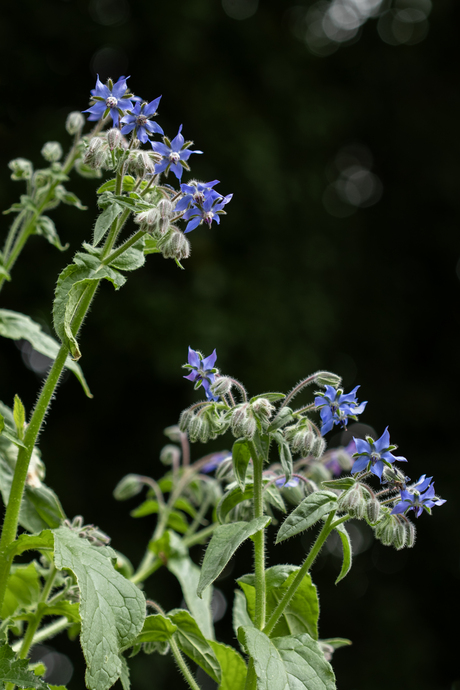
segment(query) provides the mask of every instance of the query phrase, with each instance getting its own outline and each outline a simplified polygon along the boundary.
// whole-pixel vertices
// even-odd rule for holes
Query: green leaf
[[[113,199],[119,204],[124,207],[136,213],[148,210],[152,207],[151,203],[143,201],[135,196],[113,195]]]
[[[0,647],[0,684],[4,684],[11,683],[22,688],[33,688],[39,690],[49,690],[48,686],[43,679],[36,675],[28,669],[29,663],[28,659],[18,659],[10,646],[3,643]]]
[[[330,665],[325,659],[319,644],[306,633],[298,635],[274,638],[270,639],[262,632],[253,627],[240,628],[238,638],[243,645],[254,662],[258,690],[336,690],[334,674]]]
[[[13,566],[7,582],[7,588],[1,612],[1,618],[4,619],[12,615],[20,608],[30,607],[38,601],[41,591],[41,582],[34,561],[26,565]]]
[[[158,513],[159,509],[159,505],[157,501],[153,499],[147,499],[140,505],[135,509],[130,512],[130,516],[134,518],[144,517],[149,515]]]
[[[318,639],[318,632],[319,604],[316,587],[312,583],[310,575],[306,574],[269,637],[278,637],[296,634],[307,633],[314,639]],[[266,570],[266,615],[267,621],[301,569],[295,566],[287,565],[277,565]],[[238,579],[238,583],[244,592],[247,602],[248,613],[252,622],[255,617],[255,579],[254,574],[248,574]]]
[[[125,657],[121,656],[120,658],[122,667],[120,678],[123,690],[130,690],[130,676],[129,667],[127,661]]]
[[[114,569],[111,558],[116,558],[116,554],[110,547],[95,547],[76,533],[66,528],[53,529],[55,540],[55,564],[57,568],[70,570],[75,576],[81,593],[80,614],[82,622],[80,639],[87,665],[85,680],[89,690],[108,690],[120,676],[123,670],[120,654],[122,650],[133,644],[143,625],[145,617],[145,597],[138,588]]]
[[[167,568],[179,581],[186,604],[204,636],[208,639],[214,639],[214,631],[212,619],[211,600],[212,602],[212,587],[209,587],[204,593],[202,598],[197,597],[197,590],[200,577],[200,568],[187,556],[179,558],[169,558],[167,562]]]
[[[274,440],[276,440],[278,446],[278,450],[283,472],[285,475],[287,482],[291,479],[293,471],[293,465],[291,451],[288,443],[283,436],[282,432],[276,431],[273,435]]]
[[[337,509],[337,496],[331,492],[319,490],[306,497],[291,513],[285,520],[280,529],[277,536],[276,543],[279,543],[306,530],[322,518],[326,514]]]
[[[267,526],[272,519],[268,516],[262,516],[253,520],[248,523],[244,522],[237,522],[218,526],[214,532],[206,551],[202,565],[200,578],[197,590],[198,597],[201,597],[204,590],[208,586],[218,577],[240,545],[248,538]]]
[[[77,360],[81,355],[75,336],[72,330],[72,321],[78,307],[86,292],[94,283],[104,279],[111,281],[117,290],[127,281],[122,275],[110,267],[101,265],[98,258],[87,254],[77,253],[74,259],[74,263],[66,267],[59,276],[57,283],[53,308],[53,318],[55,330],[62,342],[68,346],[73,359]]]
[[[251,404],[257,400],[261,398],[265,398],[266,399],[270,401],[268,402],[275,402],[285,398],[285,394],[277,392],[267,392],[269,393],[265,393],[257,395],[250,399],[249,403]]]
[[[208,641],[219,663],[221,670],[222,680],[218,690],[244,690],[247,670],[246,665],[242,657],[233,647],[213,641]]]
[[[0,309],[0,335],[16,340],[20,339],[24,339],[28,341],[36,351],[52,359],[56,358],[60,346],[52,337],[43,332],[40,325],[34,322],[31,318],[20,313],[4,309]],[[89,399],[93,397],[89,389],[80,366],[68,356],[65,367],[72,371],[82,386],[85,393]]]
[[[38,486],[31,486],[26,484],[22,500],[19,518],[19,524],[27,530],[32,533],[40,532],[49,527],[53,528],[58,527],[66,516],[57,496],[49,487],[42,483]],[[13,467],[12,467],[4,455],[0,454],[0,489],[5,507],[8,503],[14,471],[15,457]],[[5,436],[4,432],[1,436]]]
[[[104,237],[106,233],[112,225],[112,224],[123,211],[122,207],[116,203],[112,203],[104,209],[97,219],[95,225],[93,233],[93,246],[96,247]],[[101,193],[99,189],[97,193]]]
[[[247,600],[245,595],[242,591],[236,590],[234,592],[234,599],[232,615],[232,621],[234,632],[237,637],[239,627],[249,626],[254,624],[247,610]]]
[[[116,187],[116,178],[110,180],[105,183],[97,190],[97,194],[101,194],[107,191],[114,191]],[[131,191],[135,183],[135,179],[129,175],[125,175],[123,179],[123,191]]]
[[[357,481],[352,477],[344,477],[339,479],[323,481],[322,484],[323,487],[334,489],[346,490],[352,487]]]
[[[54,222],[50,217],[46,216],[39,216],[35,223],[34,234],[41,235],[51,244],[61,251],[65,251],[69,246],[69,244],[63,245],[61,244]]]
[[[217,517],[220,523],[223,524],[229,512],[238,504],[246,500],[252,499],[254,492],[254,487],[252,483],[246,486],[243,492],[240,487],[236,487],[225,493],[217,505],[216,510]]]
[[[28,550],[47,551],[54,549],[54,538],[52,532],[48,530],[44,530],[39,534],[21,534],[11,545],[8,550],[8,555],[14,557]]]
[[[188,610],[180,609],[175,609],[168,612],[168,617],[177,627],[174,637],[180,649],[193,661],[197,664],[217,682],[221,681],[221,669],[216,657],[209,643],[205,638],[198,625]]]
[[[340,524],[334,529],[337,531],[342,542],[343,554],[343,559],[341,571],[338,577],[335,582],[335,585],[346,576],[351,568],[352,562],[352,547],[350,538],[348,533],[344,525]]]
[[[292,409],[286,406],[282,408],[275,416],[272,422],[268,428],[268,432],[272,433],[288,423],[295,419],[292,413]]]
[[[249,444],[245,439],[239,439],[233,444],[232,451],[232,460],[234,472],[242,493],[245,489],[245,481],[247,468],[251,455]]]
[[[197,512],[193,505],[186,499],[180,496],[174,503],[174,507],[187,513],[190,517],[195,518],[197,514]]]
[[[126,250],[116,259],[110,263],[110,267],[121,270],[128,271],[136,270],[145,264],[145,256],[144,251],[145,235],[139,239],[139,240]]]
[[[177,626],[167,617],[166,617],[161,614],[154,614],[146,617],[141,631],[136,638],[133,644],[138,645],[147,642],[157,641],[162,642],[167,642],[172,637],[173,633],[177,630]]]
[[[323,639],[319,640],[320,643],[328,645],[334,649],[334,650],[343,647],[352,645],[352,641],[346,638],[329,638],[327,639]]]
[[[24,406],[18,395],[16,393],[14,400],[13,415],[17,432],[18,438],[23,441],[24,435],[24,431],[25,419],[26,415]]]
[[[75,207],[80,210],[87,210],[87,207],[83,205],[75,194],[67,190],[61,185],[57,185],[55,189],[55,197],[64,203]]]
[[[146,235],[145,239],[144,250],[144,255],[156,253],[161,253],[161,249],[157,248],[158,241],[149,235]]]
[[[188,556],[188,550],[178,535],[168,529],[159,539],[151,540],[149,544],[149,550],[158,555],[163,561],[167,561],[172,558],[182,558]]]

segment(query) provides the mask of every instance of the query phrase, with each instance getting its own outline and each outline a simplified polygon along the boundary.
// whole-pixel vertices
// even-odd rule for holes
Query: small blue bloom
[[[280,488],[292,488],[296,487],[300,484],[301,480],[297,477],[291,477],[291,479],[287,481],[285,475],[281,475],[275,482],[275,485]]]
[[[155,115],[161,98],[161,96],[149,103],[142,102],[137,102],[132,110],[122,118],[121,123],[123,126],[121,130],[121,134],[128,134],[135,128],[135,135],[142,143],[146,143],[149,139],[149,134],[157,133],[163,135],[164,133],[161,127],[155,122],[149,119]]]
[[[195,229],[200,223],[206,223],[210,227],[214,219],[220,225],[220,215],[225,214],[223,207],[232,199],[233,193],[223,197],[217,194],[218,193],[211,189],[201,206],[194,206],[188,209],[183,216],[183,219],[189,221],[184,232],[187,233]]]
[[[349,417],[356,420],[358,414],[362,413],[367,405],[367,401],[359,405],[356,399],[356,392],[360,386],[356,386],[350,393],[344,395],[341,389],[338,390],[332,386],[326,385],[324,393],[320,393],[315,399],[315,408],[320,409],[322,423],[321,432],[323,436],[333,428],[334,424],[341,425],[345,430]]]
[[[197,182],[193,182],[190,184],[181,184],[181,190],[184,195],[177,203],[174,211],[179,212],[185,211],[190,205],[197,206],[202,206],[209,196],[215,195],[215,198],[223,198],[216,191],[212,189],[215,185],[219,183],[219,180],[215,180],[205,183]]]
[[[95,102],[90,108],[84,111],[90,113],[88,121],[96,121],[106,117],[109,113],[112,116],[113,126],[117,128],[119,121],[119,115],[123,115],[123,111],[133,108],[132,95],[128,93],[128,90],[126,82],[129,77],[120,77],[114,86],[112,80],[108,80],[108,85],[103,85],[97,76],[96,88],[91,90],[92,97]]]
[[[398,514],[414,510],[417,518],[421,515],[424,509],[430,514],[432,506],[439,506],[445,503],[446,501],[437,497],[434,490],[434,485],[430,484],[432,477],[426,478],[426,475],[422,475],[416,483],[407,489],[401,489],[401,501],[395,505],[391,514]]]
[[[194,142],[185,142],[183,135],[181,133],[182,129],[181,125],[175,138],[170,142],[168,138],[164,137],[164,143],[151,141],[151,145],[153,150],[162,156],[162,160],[155,167],[155,173],[158,174],[164,172],[168,175],[170,169],[180,181],[184,168],[188,170],[190,169],[187,162],[192,153],[202,154],[204,152],[197,150],[192,150],[188,147]]]
[[[228,459],[232,459],[232,455],[227,451],[220,451],[222,452],[213,453],[210,457],[209,461],[202,467],[200,471],[207,474],[213,471],[219,467],[221,463]]]
[[[354,438],[357,452],[354,455],[356,460],[351,471],[353,474],[370,468],[370,471],[381,479],[383,470],[385,465],[389,466],[396,461],[402,462],[407,462],[406,458],[399,456],[395,456],[390,452],[397,447],[390,444],[389,432],[387,427],[381,437],[376,442],[369,436],[366,440]]]
[[[190,373],[183,377],[195,383],[195,389],[198,389],[202,384],[205,391],[207,399],[212,401],[216,401],[220,398],[214,396],[210,389],[211,384],[215,382],[215,375],[217,371],[214,367],[217,357],[215,349],[212,354],[205,358],[198,352],[189,347],[188,360],[188,364],[184,365],[184,368],[191,369]]]

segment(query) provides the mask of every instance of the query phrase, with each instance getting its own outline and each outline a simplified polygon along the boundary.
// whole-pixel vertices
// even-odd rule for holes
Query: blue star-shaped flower
[[[188,364],[182,366],[185,368],[191,369],[190,373],[183,377],[195,383],[195,389],[198,389],[202,384],[205,391],[207,399],[212,401],[216,401],[220,398],[214,396],[210,389],[211,384],[214,383],[216,370],[214,366],[217,357],[215,349],[212,354],[205,358],[198,352],[189,347],[188,358]]]
[[[155,122],[149,119],[155,115],[161,98],[161,96],[149,103],[142,102],[137,102],[132,110],[122,118],[121,123],[123,126],[121,130],[121,134],[128,134],[135,128],[135,135],[142,143],[146,143],[149,139],[149,134],[157,133],[163,135],[164,133],[161,127]]]
[[[332,386],[326,385],[324,393],[320,393],[315,399],[315,404],[316,408],[321,410],[321,418],[322,422],[321,433],[323,436],[333,428],[334,424],[341,425],[345,430],[349,417],[356,420],[358,415],[364,411],[367,401],[364,402],[359,405],[356,399],[356,392],[360,386],[356,386],[350,393],[344,395],[342,390],[338,390]]]
[[[434,485],[430,484],[432,477],[426,478],[426,475],[422,475],[416,483],[407,489],[401,490],[401,501],[394,506],[391,514],[398,514],[414,510],[417,518],[421,515],[424,509],[430,514],[432,506],[439,506],[445,503],[446,501],[437,497],[434,490]]]
[[[225,214],[223,207],[232,199],[233,193],[223,197],[219,195],[215,191],[211,189],[201,206],[193,206],[187,210],[182,218],[189,221],[184,232],[187,233],[195,229],[200,223],[206,223],[210,227],[214,219],[220,225],[220,215]]]
[[[191,142],[185,142],[183,135],[181,133],[182,129],[181,125],[176,136],[171,142],[164,136],[164,143],[151,141],[151,145],[153,150],[162,156],[162,161],[155,166],[155,173],[158,174],[162,172],[168,174],[170,169],[180,181],[184,168],[189,169],[187,162],[192,153],[202,154],[204,152],[197,150],[190,150],[189,146],[193,143]]]
[[[351,470],[353,474],[370,468],[371,472],[381,479],[383,470],[385,465],[389,466],[396,461],[408,461],[403,456],[395,456],[390,452],[397,447],[390,444],[389,432],[387,427],[381,437],[376,442],[369,436],[366,440],[354,438],[357,452],[352,456],[357,458]]]
[[[117,128],[119,121],[119,116],[123,115],[123,111],[134,108],[130,98],[134,98],[128,92],[126,81],[129,77],[120,77],[114,86],[112,80],[108,80],[108,85],[104,85],[97,76],[96,88],[91,90],[92,97],[95,102],[90,108],[84,111],[90,113],[88,121],[96,121],[106,117],[110,114],[112,116],[113,126]]]
[[[205,183],[197,182],[193,182],[190,184],[181,184],[181,190],[184,196],[180,198],[175,207],[175,212],[181,212],[186,210],[190,205],[197,206],[202,206],[203,204],[210,195],[215,195],[215,198],[223,198],[216,191],[212,189],[215,185],[219,183],[219,180],[215,180]]]

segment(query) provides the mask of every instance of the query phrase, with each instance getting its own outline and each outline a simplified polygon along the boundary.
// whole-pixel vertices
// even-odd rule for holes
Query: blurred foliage
[[[202,180],[221,179],[220,192],[235,194],[220,227],[199,228],[190,235],[193,251],[184,271],[154,255],[117,295],[103,285],[82,333],[83,369],[96,399],[87,401],[71,377],[62,385],[40,441],[49,483],[59,494],[69,516],[79,513],[116,537],[113,545],[135,561],[140,558],[152,526],[148,519],[133,523],[125,506],[116,506],[110,491],[126,472],[154,474],[164,427],[176,422],[180,411],[197,397],[181,377],[188,345],[208,353],[216,347],[220,369],[244,381],[252,395],[266,389],[284,390],[318,367],[342,374],[346,387],[361,383],[360,398],[370,401],[363,420],[381,434],[386,424],[409,462],[410,477],[434,473],[437,491],[449,501],[440,513],[419,519],[419,539],[413,551],[396,554],[373,543],[357,558],[353,574],[334,588],[338,562],[333,554],[323,558],[312,572],[322,598],[322,638],[338,635],[353,639],[354,647],[336,653],[334,663],[341,690],[375,690],[387,688],[449,689],[460,682],[452,638],[445,640],[459,576],[458,537],[450,527],[455,518],[453,483],[457,452],[454,433],[459,409],[450,392],[458,379],[458,126],[460,99],[457,55],[459,7],[451,0],[437,0],[429,17],[429,34],[417,45],[389,45],[380,38],[373,18],[364,23],[354,39],[325,58],[313,54],[292,24],[293,11],[303,13],[311,2],[264,0],[253,15],[239,22],[210,0],[90,0],[24,0],[5,9],[0,26],[3,102],[0,138],[4,164],[0,171],[0,207],[7,208],[23,190],[10,180],[6,164],[12,157],[25,156],[40,164],[40,150],[45,140],[67,141],[63,122],[69,110],[85,110],[98,71],[102,79],[131,73],[130,87],[149,101],[162,93],[159,122],[172,137],[180,124],[205,154],[192,161],[192,174]],[[57,273],[70,260],[33,237],[2,294],[2,307],[25,312],[51,330],[51,301]],[[333,206],[324,192],[340,177],[339,153],[363,155],[381,185],[382,199],[367,207]],[[1,341],[2,398],[8,405],[17,391],[30,411],[41,377],[22,366],[20,352],[12,342]],[[90,209],[84,213],[60,207],[54,216],[62,241],[70,243],[69,255],[90,235],[95,211],[94,183],[79,179],[70,186]],[[175,670],[165,659],[133,659],[133,688],[167,687]],[[179,605],[179,591],[160,570],[145,587],[149,595],[169,606]],[[250,569],[250,549],[240,552],[234,572],[220,584],[227,598],[232,596],[232,579]],[[277,558],[301,562],[300,539],[277,547]],[[226,642],[233,643],[229,612],[217,627]],[[68,650],[64,640],[55,640],[56,648]],[[80,687],[77,674],[68,687]]]

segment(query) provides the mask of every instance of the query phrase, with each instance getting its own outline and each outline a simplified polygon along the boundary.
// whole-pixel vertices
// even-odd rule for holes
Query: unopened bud
[[[414,546],[416,538],[416,529],[414,524],[410,520],[406,520],[404,524],[406,531],[406,547],[411,548]]]
[[[180,460],[180,450],[177,446],[170,444],[165,445],[160,452],[160,461],[165,465],[177,465]]]
[[[339,512],[343,512],[350,513],[354,508],[360,497],[358,492],[354,489],[356,485],[350,489],[343,492],[339,497],[337,503],[337,507]]]
[[[113,492],[114,498],[120,501],[126,500],[139,494],[142,489],[144,485],[140,479],[139,475],[133,474],[128,474],[118,483]]]
[[[251,407],[254,413],[261,422],[262,424],[267,425],[272,415],[276,408],[270,403],[268,399],[261,397],[255,400],[252,404]]]
[[[389,485],[399,489],[405,487],[406,482],[410,479],[398,468],[394,466],[390,467],[385,465],[383,470],[382,477],[382,483],[389,484]]]
[[[248,416],[244,422],[241,435],[248,440],[252,440],[255,434],[257,426],[256,421],[253,416]]]
[[[381,533],[380,540],[384,545],[393,545],[395,538],[396,526],[393,520],[389,520],[383,529]]]
[[[72,136],[80,132],[84,125],[85,119],[82,113],[78,111],[72,111],[67,117],[65,126],[68,133]]]
[[[245,403],[234,409],[231,418],[231,422],[232,432],[236,438],[243,436],[243,430],[245,422],[248,416],[249,404]]]
[[[168,229],[172,213],[172,205],[169,199],[163,199],[159,201],[157,206],[159,214],[159,219],[158,228],[160,235],[164,235]]]
[[[366,509],[367,515],[369,522],[373,524],[377,522],[380,514],[380,503],[377,498],[372,498],[367,502]]]
[[[269,430],[274,431],[282,427],[289,422],[293,420],[292,409],[286,406],[281,408],[278,413],[275,417],[270,426]]]
[[[321,437],[316,436],[316,439],[311,448],[311,453],[315,458],[320,459],[322,456],[324,452],[326,447],[326,443],[324,439]]]
[[[326,481],[330,478],[330,474],[326,467],[322,463],[318,462],[314,462],[309,465],[309,474],[313,481],[317,483],[317,484],[321,484],[321,482]]]
[[[8,167],[12,170],[13,174],[11,176],[11,180],[26,180],[32,178],[33,168],[32,164],[29,160],[22,158],[17,158],[12,160],[8,163]]]
[[[314,374],[316,383],[323,386],[329,385],[336,388],[340,385],[342,381],[341,377],[331,372],[323,371],[319,371]]]
[[[143,151],[136,152],[135,162],[133,166],[135,170],[140,177],[143,177],[148,174],[153,175],[155,172],[155,160],[150,153]]]
[[[93,137],[90,141],[87,149],[85,155],[85,159],[89,154],[94,155],[102,145],[102,139],[99,137]]]
[[[302,455],[304,457],[310,454],[312,447],[316,440],[316,435],[312,430],[310,423],[304,419],[298,424],[291,426],[285,428],[285,438],[290,443],[293,453]]]
[[[188,428],[190,422],[193,417],[193,413],[188,409],[186,409],[181,412],[179,420],[179,427],[180,431],[184,433],[187,432]]]
[[[49,162],[55,162],[59,161],[63,154],[62,148],[59,142],[51,141],[46,143],[42,148],[41,153],[44,158]]]
[[[181,431],[178,425],[173,425],[164,429],[163,433],[173,442],[176,443],[180,443],[182,439],[181,435]]]
[[[231,379],[225,376],[219,376],[211,386],[211,391],[215,397],[216,396],[220,397],[227,394],[231,389],[233,385]]]
[[[111,128],[107,133],[107,140],[109,148],[112,151],[119,147],[122,137],[121,131],[117,128]]]
[[[159,210],[155,207],[153,207],[147,211],[144,211],[135,215],[134,218],[135,223],[141,226],[141,229],[147,232],[153,232],[157,228],[159,220]]]
[[[181,260],[189,257],[190,253],[190,244],[188,240],[180,230],[174,226],[170,226],[170,232],[163,240],[160,248],[164,257],[167,258],[173,258],[179,260]]]
[[[406,544],[407,536],[406,529],[402,523],[398,522],[395,529],[394,545],[397,550],[403,549]]]

